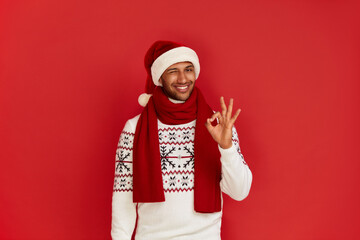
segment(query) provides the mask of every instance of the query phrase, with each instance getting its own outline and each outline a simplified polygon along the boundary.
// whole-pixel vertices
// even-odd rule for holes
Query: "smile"
[[[189,90],[189,85],[185,85],[187,86],[177,86],[175,87],[177,91],[184,93],[187,92],[188,88]]]

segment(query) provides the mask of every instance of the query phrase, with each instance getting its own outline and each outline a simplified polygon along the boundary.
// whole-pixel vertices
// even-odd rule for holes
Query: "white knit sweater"
[[[132,119],[128,120],[120,136],[116,156],[115,174],[112,204],[112,220],[111,235],[113,240],[130,240],[137,220],[135,240],[219,240],[222,212],[210,213],[198,213],[194,211],[194,160],[194,140],[196,120],[186,124],[176,125],[166,125],[158,121],[159,137],[163,184],[165,195],[165,202],[153,203],[133,203],[132,196],[132,154],[134,134],[139,115]],[[221,155],[222,171],[221,190],[232,198],[239,201],[245,198],[249,193],[252,180],[252,174],[245,161],[240,151],[239,142],[235,128],[233,128],[233,146],[228,149],[219,148]]]

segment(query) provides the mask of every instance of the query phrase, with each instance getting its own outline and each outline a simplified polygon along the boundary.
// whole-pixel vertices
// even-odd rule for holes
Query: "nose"
[[[186,83],[187,79],[186,78],[185,71],[179,71],[178,80],[179,83]]]

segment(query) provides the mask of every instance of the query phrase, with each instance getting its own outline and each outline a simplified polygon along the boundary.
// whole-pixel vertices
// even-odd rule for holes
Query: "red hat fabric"
[[[138,101],[141,106],[146,106],[147,103],[156,86],[161,86],[159,80],[164,71],[170,66],[176,63],[190,61],[194,66],[196,80],[198,77],[200,72],[200,68],[199,59],[195,51],[181,44],[175,42],[169,41],[156,41],[149,49],[146,54],[144,59],[145,67],[147,72],[147,76],[145,88],[145,94],[140,94]]]

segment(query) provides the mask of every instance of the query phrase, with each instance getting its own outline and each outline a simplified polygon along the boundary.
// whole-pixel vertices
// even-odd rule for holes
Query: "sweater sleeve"
[[[222,149],[219,145],[219,150],[221,154],[222,172],[222,179],[220,183],[221,190],[235,200],[240,201],[246,198],[249,193],[252,181],[252,174],[241,153],[238,136],[235,127],[233,127],[233,134],[232,141],[233,143],[231,147],[227,149]]]
[[[133,175],[132,168],[132,154],[134,134],[135,130],[129,120],[127,122],[120,136],[116,152],[115,163],[115,172],[112,201],[112,213],[111,236],[113,240],[130,240],[136,223],[136,203],[133,203],[133,196],[132,179]]]

